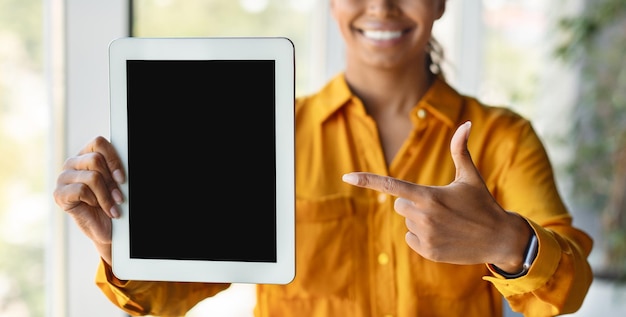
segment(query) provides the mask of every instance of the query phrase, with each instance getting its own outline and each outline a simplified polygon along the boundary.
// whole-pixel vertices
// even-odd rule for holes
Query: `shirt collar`
[[[423,106],[436,117],[452,128],[456,128],[459,123],[461,113],[464,103],[464,97],[461,95],[446,82],[444,76],[438,75],[431,86],[418,104],[418,107]]]
[[[437,118],[453,128],[457,125],[463,105],[463,97],[447,83],[442,76],[437,76],[426,93],[416,106],[416,108],[423,108],[430,112]],[[321,123],[341,108],[351,103],[352,98],[358,98],[352,94],[345,79],[344,73],[340,73],[330,80],[320,91],[315,98],[319,98],[317,103],[319,106],[317,113]]]

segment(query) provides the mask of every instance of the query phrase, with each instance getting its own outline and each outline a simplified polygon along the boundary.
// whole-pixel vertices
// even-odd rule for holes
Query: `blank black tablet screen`
[[[277,257],[276,241],[275,64],[273,60],[190,60],[172,61],[150,60],[128,60],[127,65],[128,153],[130,253],[131,258],[232,261],[275,262]]]

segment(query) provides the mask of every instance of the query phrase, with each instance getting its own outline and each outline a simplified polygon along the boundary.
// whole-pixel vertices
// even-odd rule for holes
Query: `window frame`
[[[129,0],[46,0],[45,13],[46,24],[50,27],[46,33],[48,68],[61,67],[59,71],[49,71],[48,85],[50,89],[49,100],[52,110],[51,136],[54,140],[50,170],[54,172],[50,179],[50,189],[54,188],[57,175],[65,158],[75,154],[92,138],[97,135],[109,136],[108,103],[108,44],[112,39],[128,35]],[[47,275],[51,282],[47,289],[48,315],[55,317],[122,317],[128,315],[111,303],[96,286],[94,282],[99,256],[90,240],[81,232],[68,215],[51,202],[51,241],[47,259]],[[63,88],[58,82],[59,78],[64,84]]]

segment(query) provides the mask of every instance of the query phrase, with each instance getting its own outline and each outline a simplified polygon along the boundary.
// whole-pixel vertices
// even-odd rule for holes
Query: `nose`
[[[367,12],[374,15],[381,15],[383,16],[395,11],[397,8],[395,0],[369,0],[367,4]]]

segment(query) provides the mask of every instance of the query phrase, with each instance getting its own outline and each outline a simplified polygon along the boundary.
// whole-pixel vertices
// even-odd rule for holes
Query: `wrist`
[[[521,270],[515,273],[511,273],[503,270],[497,266],[493,264],[489,264],[492,270],[499,274],[508,279],[518,278],[527,274],[535,259],[537,255],[538,251],[538,240],[535,233],[533,231],[529,240],[523,256],[523,261]]]

